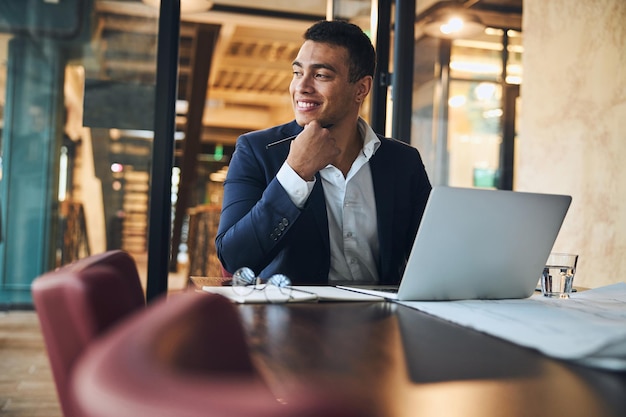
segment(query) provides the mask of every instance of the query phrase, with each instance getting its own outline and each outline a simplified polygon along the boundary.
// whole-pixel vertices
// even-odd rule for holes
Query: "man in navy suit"
[[[287,275],[294,284],[372,283],[398,284],[402,276],[431,188],[421,157],[416,149],[402,142],[377,135],[359,115],[361,105],[371,89],[375,67],[375,52],[370,40],[357,25],[339,21],[321,21],[306,30],[304,41],[293,64],[293,78],[289,88],[296,120],[286,124],[242,135],[238,138],[224,185],[224,198],[216,242],[218,256],[224,268],[232,273],[245,265],[264,279],[278,272]],[[274,142],[294,136],[293,140]]]

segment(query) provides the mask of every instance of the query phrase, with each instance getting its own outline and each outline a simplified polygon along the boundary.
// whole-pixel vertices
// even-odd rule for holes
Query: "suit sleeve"
[[[243,266],[251,267],[257,274],[267,266],[281,249],[282,241],[299,216],[301,211],[294,204],[275,176],[278,169],[283,162],[277,155],[275,160],[270,160],[267,153],[263,153],[264,148],[254,149],[247,137],[243,136],[238,139],[235,152],[233,153],[224,187],[224,197],[216,241],[217,254],[224,268],[231,273]]]

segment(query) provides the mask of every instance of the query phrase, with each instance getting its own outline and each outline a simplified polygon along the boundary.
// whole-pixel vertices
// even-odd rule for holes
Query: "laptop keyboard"
[[[396,293],[398,292],[398,288],[376,288],[376,292],[377,291],[388,293]]]

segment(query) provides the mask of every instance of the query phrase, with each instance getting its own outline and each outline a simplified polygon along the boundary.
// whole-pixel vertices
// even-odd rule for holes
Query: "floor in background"
[[[0,415],[4,417],[62,417],[38,321],[35,311],[10,311],[0,313]]]
[[[184,288],[188,285],[189,279],[187,272],[188,270],[188,266],[184,264],[179,264],[176,272],[169,272],[168,277],[168,291],[177,291]],[[133,253],[132,255],[135,260],[143,287],[145,292],[147,280],[147,254],[139,254]]]
[[[0,311],[0,417],[63,417],[60,408],[37,317],[35,311]],[[179,273],[170,273],[168,279],[168,288],[171,293],[183,289],[187,286],[188,279],[185,268],[180,268]],[[145,273],[140,272],[146,270],[144,257],[134,255],[145,287]]]

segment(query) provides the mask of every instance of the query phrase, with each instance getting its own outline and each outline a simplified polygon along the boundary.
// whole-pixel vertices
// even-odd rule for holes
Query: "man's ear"
[[[363,102],[370,91],[373,83],[373,78],[370,76],[365,76],[357,81],[357,87],[355,99],[359,103]]]

